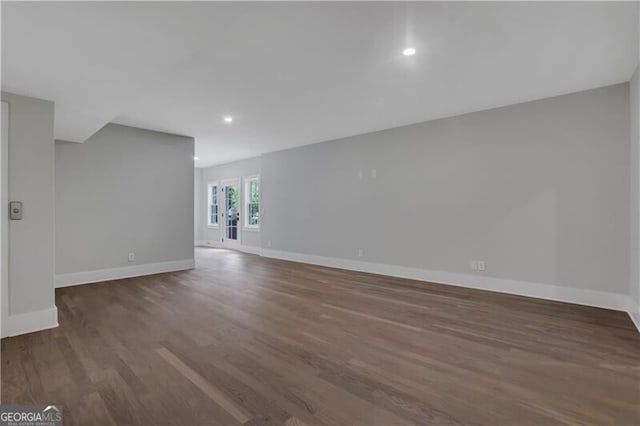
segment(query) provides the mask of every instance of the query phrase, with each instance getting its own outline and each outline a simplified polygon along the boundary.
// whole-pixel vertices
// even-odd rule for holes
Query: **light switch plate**
[[[16,201],[11,201],[9,204],[10,220],[21,220],[23,217],[23,213],[22,202]]]

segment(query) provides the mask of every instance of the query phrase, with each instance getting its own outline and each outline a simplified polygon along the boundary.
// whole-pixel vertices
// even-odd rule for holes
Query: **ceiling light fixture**
[[[403,55],[407,56],[411,56],[415,54],[416,53],[416,49],[412,47],[408,47],[410,48],[406,48],[402,51]]]
[[[199,158],[200,157],[194,156],[193,159],[195,161],[197,161]]]
[[[231,116],[225,116],[223,119],[224,122],[227,123],[232,123],[233,121],[233,117]]]

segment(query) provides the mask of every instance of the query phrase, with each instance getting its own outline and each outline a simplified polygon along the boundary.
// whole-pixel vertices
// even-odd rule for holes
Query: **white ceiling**
[[[290,147],[628,81],[638,60],[638,3],[480,3],[313,3],[188,3],[2,2],[2,90],[56,101],[55,138],[82,142],[109,121],[196,137],[197,167],[217,164]],[[417,49],[417,55],[405,58],[401,51],[410,45]],[[221,121],[226,113],[236,118],[231,126]]]

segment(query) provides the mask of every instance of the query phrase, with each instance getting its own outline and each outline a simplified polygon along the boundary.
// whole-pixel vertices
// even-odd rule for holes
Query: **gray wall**
[[[84,143],[80,144],[56,141],[55,148],[56,182],[55,188],[56,204],[56,274],[106,269],[178,260],[193,259],[194,211],[194,171],[193,166],[194,138],[173,135],[113,124],[109,124]],[[135,252],[135,262],[128,262],[128,252]]]
[[[256,175],[260,175],[260,157],[256,157],[219,166],[215,166],[201,169],[202,173],[200,195],[202,202],[201,209],[204,213],[200,218],[201,222],[202,236],[202,240],[217,243],[221,242],[221,233],[220,228],[207,227],[207,188],[209,183],[214,182],[220,183],[224,179],[242,178],[246,176]],[[260,230],[248,230],[243,227],[241,229],[240,244],[249,247],[260,247]],[[240,196],[244,200],[244,185],[241,183]]]
[[[630,113],[631,123],[630,130],[631,152],[631,222],[630,230],[631,240],[631,263],[630,292],[631,296],[635,302],[635,308],[640,314],[640,119],[640,66],[638,66],[631,80],[630,87]]]
[[[469,274],[471,259],[486,261],[486,276],[629,294],[629,193],[630,189],[629,138],[629,87],[628,83],[435,121],[262,155],[261,168],[262,190],[262,246],[277,250]]]
[[[11,94],[2,92],[2,100],[9,104],[9,144],[8,148],[9,166],[9,199],[24,202],[24,215],[21,221],[9,221],[8,261],[9,277],[9,315],[13,315],[50,309],[54,308],[54,179],[54,106],[53,102]]]

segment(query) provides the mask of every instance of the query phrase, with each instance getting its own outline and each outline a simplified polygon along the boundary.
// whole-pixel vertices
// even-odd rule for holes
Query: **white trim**
[[[263,249],[261,255],[266,257],[363,272],[444,284],[544,299],[604,308],[628,312],[632,308],[631,299],[628,295],[584,289],[573,288],[547,284],[450,272],[428,270],[402,266],[381,264],[297,253]]]
[[[31,312],[12,315],[8,316],[2,324],[2,337],[9,337],[32,332],[53,328],[58,326],[58,315],[57,308],[54,306],[53,308]]]
[[[221,248],[221,244],[219,241],[205,240],[196,240],[195,242],[195,246],[213,247],[217,248]]]
[[[224,248],[226,249],[238,251],[252,254],[261,255],[262,250],[259,246],[238,245],[237,247],[229,248]],[[217,248],[223,248],[220,242],[208,240],[195,240],[195,246]]]
[[[640,313],[635,313],[630,311],[628,313],[632,321],[636,327],[639,333],[640,331]]]
[[[1,123],[0,160],[0,312],[0,325],[4,326],[4,323],[8,321],[9,309],[9,287],[8,260],[9,250],[8,227],[8,154],[9,122],[9,103],[1,101],[1,110],[2,118]]]
[[[235,248],[235,250],[240,251],[246,253],[258,255],[262,255],[262,251],[261,248],[256,246],[240,245],[239,247]]]
[[[114,280],[154,274],[170,272],[191,269],[195,267],[195,259],[179,260],[156,263],[135,265],[123,267],[89,271],[61,274],[55,275],[55,287],[57,288],[97,282]]]

